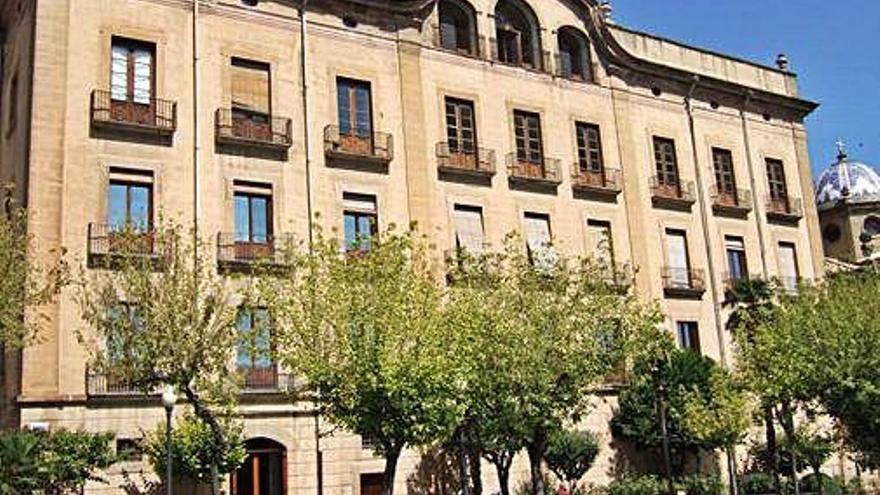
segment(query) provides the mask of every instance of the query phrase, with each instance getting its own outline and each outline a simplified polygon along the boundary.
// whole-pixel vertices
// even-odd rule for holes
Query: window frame
[[[122,36],[113,35],[111,38],[111,55],[109,75],[110,75],[110,92],[112,101],[123,102],[141,105],[152,106],[157,96],[156,86],[157,74],[157,56],[156,43]],[[141,49],[150,53],[150,85],[149,98],[147,103],[137,101],[135,97],[135,65],[134,54],[137,49]],[[126,64],[126,92],[125,99],[118,99],[113,96],[113,78],[115,74],[113,64],[113,50],[118,46],[127,49]]]
[[[240,373],[246,373],[256,371],[270,371],[277,372],[278,363],[276,361],[274,354],[276,350],[274,339],[272,318],[268,309],[264,307],[240,307],[236,316],[236,329],[238,340],[236,347],[236,370]],[[262,330],[258,325],[258,312],[264,313],[266,325],[265,329],[268,348],[264,350],[269,354],[265,356],[255,355],[256,345],[252,348],[245,350],[249,359],[249,366],[242,366],[239,361],[243,354],[242,342],[242,333],[247,332],[253,334]],[[257,361],[263,356],[269,364],[263,367],[256,366]],[[246,329],[241,326],[242,316],[248,319],[249,325]],[[250,340],[255,341],[261,337],[257,335]]]
[[[727,264],[729,280],[733,281],[749,280],[748,261],[746,251],[745,239],[742,236],[724,235],[725,247],[725,253]],[[736,274],[732,262],[734,256],[739,264],[740,273]],[[742,248],[734,248],[730,246],[735,242],[741,243]]]
[[[655,175],[659,185],[663,186],[681,188],[681,183],[680,172],[678,164],[676,147],[674,139],[658,136],[652,136],[655,165]]]
[[[577,148],[578,164],[578,170],[582,173],[591,173],[604,174],[605,168],[600,126],[596,124],[579,121],[575,123],[575,135]],[[594,132],[594,136],[589,135]]]
[[[567,79],[579,81],[592,81],[591,57],[589,39],[579,30],[570,26],[563,26],[557,32],[557,45],[559,66],[557,72],[560,77]],[[569,66],[567,70],[563,62],[565,53],[568,53]]]
[[[476,14],[473,8],[470,4],[457,0],[440,0],[437,7],[439,38],[439,42],[440,48],[469,56],[477,56],[479,52],[476,19]],[[468,26],[461,26],[457,23],[447,24],[453,26],[455,30],[455,46],[448,46],[444,34],[444,6],[458,11],[457,12],[461,17],[458,21],[465,21]],[[460,41],[462,34],[466,34],[467,43],[468,47],[463,47]],[[454,16],[454,14],[447,11],[446,13]]]
[[[475,106],[473,101],[448,96],[444,98],[445,122],[447,141],[450,153],[467,154],[469,155],[477,153],[478,145],[478,134],[477,130]],[[465,125],[465,121],[464,110],[470,111],[470,130]],[[470,139],[465,138],[464,135],[468,130],[472,133]],[[464,144],[470,142],[470,149]]]
[[[341,135],[372,139],[374,131],[373,121],[374,117],[372,85],[370,81],[361,80],[342,76],[338,76],[336,80],[337,102],[337,123]],[[360,121],[358,108],[358,89],[366,93],[366,122]],[[343,109],[340,103],[346,100],[348,109],[347,121],[348,132],[345,132],[345,126],[343,116]],[[343,101],[343,90],[346,95]]]
[[[238,57],[231,57],[229,66],[231,71],[236,67],[239,67],[247,69],[264,71],[266,75],[266,113],[256,109],[247,108],[235,105],[235,97],[231,87],[230,98],[230,109],[234,118],[239,118],[249,120],[256,123],[265,124],[269,123],[273,110],[272,77],[271,64],[264,62]]]
[[[772,158],[765,158],[765,163],[769,196],[772,201],[788,201],[789,198],[784,164],[783,160]]]
[[[359,251],[361,252],[370,250],[371,245],[369,241],[378,236],[379,230],[378,204],[376,196],[368,194],[356,193],[343,193],[343,207],[342,211],[343,223],[343,236],[344,250],[348,252]],[[352,208],[345,206],[345,200],[370,202],[372,205],[372,210]],[[355,239],[349,239],[346,225],[349,218],[353,219],[355,231]],[[366,220],[369,227],[369,233],[366,237],[361,230],[361,220]]]
[[[539,165],[543,167],[545,162],[543,136],[541,117],[539,113],[522,110],[514,110],[514,133],[516,149],[516,157],[518,162]],[[537,158],[532,157],[537,152]]]
[[[716,188],[719,195],[731,195],[736,199],[737,189],[737,183],[736,179],[732,152],[728,149],[717,147],[712,147],[712,157]]]
[[[124,232],[129,231],[145,233],[153,231],[154,195],[154,187],[151,182],[139,181],[133,179],[115,178],[111,177],[108,182],[107,197],[107,213],[106,217],[109,229],[113,232]],[[132,189],[136,188],[146,190],[148,202],[146,216],[147,223],[144,229],[134,229],[135,223],[132,222]],[[125,187],[125,198],[124,213],[125,221],[120,231],[116,227],[111,220],[113,213],[112,191],[114,186]]]
[[[676,321],[676,339],[680,348],[698,355],[702,355],[701,343],[699,327],[699,323],[696,321]]]
[[[234,238],[236,244],[267,244],[271,243],[274,233],[274,213],[272,193],[270,191],[262,192],[239,190],[234,190],[233,195],[233,200],[234,208],[233,212],[234,222]],[[254,232],[254,208],[253,201],[257,199],[262,199],[266,201],[266,232],[264,233],[265,241],[255,240],[259,237]],[[239,235],[240,232],[238,222],[238,198],[245,198],[247,203],[247,239],[241,239]]]

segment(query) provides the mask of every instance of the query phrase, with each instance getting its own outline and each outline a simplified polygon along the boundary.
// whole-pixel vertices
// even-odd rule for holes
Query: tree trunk
[[[473,491],[472,495],[482,495],[483,490],[482,483],[481,458],[480,453],[476,447],[470,446],[467,450],[467,454],[469,462],[470,473],[469,474],[472,485]]]
[[[220,495],[220,486],[218,465],[216,459],[211,465],[211,491],[212,495]]]
[[[496,468],[498,478],[500,495],[510,495],[509,485],[510,471],[510,463],[506,463],[503,461],[493,463]]]
[[[772,477],[775,491],[778,493],[781,486],[779,474],[780,466],[780,461],[776,438],[776,431],[774,421],[773,407],[768,403],[763,405],[764,423],[765,421],[765,437],[768,455],[770,456],[772,473],[770,473]]]
[[[547,436],[545,431],[540,431],[535,434],[533,439],[527,446],[527,453],[529,458],[531,482],[531,495],[543,495],[544,491],[544,479],[542,469],[542,461],[547,448]]]
[[[824,487],[821,472],[821,466],[813,466],[814,476],[816,480],[817,484],[818,491],[818,495],[824,495]]]
[[[735,450],[735,446],[730,446],[725,449],[727,458],[728,470],[730,482],[730,491],[731,495],[739,495],[739,490],[737,476],[736,455]]]
[[[383,495],[392,495],[393,493],[397,464],[403,447],[396,446],[389,449],[385,454],[386,461],[383,476]]]
[[[782,426],[789,444],[792,467],[792,479],[794,487],[794,495],[800,495],[800,486],[798,476],[798,464],[796,444],[796,431],[793,414],[789,400],[785,399],[780,403],[780,422]]]

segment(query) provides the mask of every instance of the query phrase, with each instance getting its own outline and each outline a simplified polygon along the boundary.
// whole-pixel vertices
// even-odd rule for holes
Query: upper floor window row
[[[442,48],[471,56],[491,55],[491,59],[502,63],[547,71],[551,70],[549,53],[544,50],[541,38],[541,29],[536,14],[524,0],[499,0],[492,14],[495,24],[495,34],[489,41],[490,54],[485,54],[477,28],[476,10],[465,0],[441,0],[438,4],[439,26],[437,30],[437,44]],[[592,80],[592,74],[589,41],[582,31],[573,27],[567,26],[559,29],[556,35],[556,74],[562,77],[579,80]]]

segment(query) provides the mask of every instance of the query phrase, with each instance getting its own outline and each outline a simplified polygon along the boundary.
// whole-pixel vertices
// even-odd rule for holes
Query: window
[[[359,250],[364,251],[369,249],[372,238],[377,234],[377,216],[376,197],[369,195],[350,193],[344,193],[343,200],[344,233],[346,250]]]
[[[272,236],[272,204],[271,189],[263,185],[237,181],[235,182],[234,203],[235,243],[243,243],[264,244],[269,242]]]
[[[695,353],[700,354],[701,352],[698,323],[690,321],[681,321],[676,324],[677,327],[678,341],[681,348]]]
[[[685,231],[673,229],[666,229],[666,240],[668,271],[668,281],[671,287],[678,288],[690,288],[691,284],[690,269],[686,235]]]
[[[536,18],[529,8],[521,0],[499,0],[495,9],[495,14],[497,45],[497,58],[500,62],[534,68],[540,68],[540,43]]]
[[[732,153],[728,150],[720,148],[712,148],[712,154],[714,167],[716,187],[719,195],[730,196],[736,197],[736,182],[733,167]]]
[[[588,246],[590,255],[603,262],[613,263],[614,259],[614,248],[611,227],[611,223],[607,221],[589,219],[587,222]]]
[[[585,36],[581,32],[574,28],[568,27],[562,27],[558,33],[558,47],[559,51],[558,62],[559,65],[558,70],[560,76],[565,78],[583,80],[590,80],[590,65],[589,46]]]
[[[135,357],[137,350],[128,339],[139,333],[146,331],[146,321],[140,308],[137,304],[120,303],[108,310],[108,324],[112,325],[117,328],[127,329],[127,331],[109,333],[105,342],[107,357],[110,362],[118,362],[128,357]]]
[[[679,176],[677,164],[677,159],[674,140],[660,137],[654,137],[653,140],[656,168],[657,178],[658,184],[662,186],[679,186]]]
[[[442,48],[472,55],[476,53],[476,38],[473,8],[458,0],[440,0],[438,8],[440,23],[440,44]]]
[[[338,120],[341,135],[351,135],[363,138],[371,137],[372,131],[372,111],[370,83],[344,78],[337,78],[337,87]]]
[[[476,152],[476,135],[474,119],[474,109],[473,102],[447,97],[445,101],[446,113],[446,126],[449,149],[451,153],[472,154]]]
[[[514,111],[515,136],[518,161],[539,164],[543,164],[543,153],[541,127],[540,117],[538,114],[521,111]]]
[[[119,101],[127,101],[142,104],[150,104],[154,94],[155,69],[155,44],[118,37],[113,37],[111,51],[111,99]]]
[[[111,168],[108,195],[107,222],[110,232],[137,232],[144,233],[150,231],[152,227],[152,174],[148,172]]]
[[[744,280],[749,278],[747,266],[747,262],[744,241],[742,237],[732,236],[725,236],[725,245],[729,274],[729,280],[734,281]]]
[[[142,439],[124,438],[118,438],[116,441],[116,453],[118,461],[127,462],[140,462],[143,458],[144,452],[142,444]]]
[[[578,156],[578,164],[580,172],[601,173],[603,169],[603,158],[599,125],[580,123],[576,124],[576,136]]]
[[[261,308],[249,308],[240,310],[237,321],[238,341],[236,356],[236,363],[238,370],[246,372],[264,370],[274,370],[274,365],[272,357],[271,321],[268,310]]]
[[[466,251],[471,254],[478,254],[483,252],[484,244],[484,229],[482,209],[479,207],[464,205],[455,205],[453,210],[455,224],[456,244],[457,249]]]
[[[526,212],[524,215],[524,226],[526,245],[530,262],[535,266],[540,267],[547,267],[555,262],[555,255],[551,247],[552,239],[549,216],[545,214]]]
[[[778,201],[780,202],[787,201],[787,190],[783,162],[779,160],[767,158],[766,161],[766,166],[769,189],[770,199],[775,202]]]
[[[271,110],[270,83],[270,68],[268,64],[232,57],[231,62],[231,86],[232,100],[231,104],[234,119],[244,119],[251,120],[261,123],[267,123]]]
[[[787,291],[791,292],[796,291],[799,277],[799,270],[797,260],[795,244],[781,241],[778,245],[778,266],[780,278],[783,286]]]

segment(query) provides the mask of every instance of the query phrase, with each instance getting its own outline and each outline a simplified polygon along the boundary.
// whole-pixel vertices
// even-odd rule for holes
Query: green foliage
[[[744,495],[764,495],[772,493],[775,491],[774,484],[774,480],[772,476],[764,472],[753,472],[743,476],[739,483],[739,488]]]
[[[239,423],[224,425],[228,447],[222,451],[217,450],[210,427],[203,421],[190,413],[176,419],[172,432],[172,460],[173,476],[177,479],[184,479],[201,483],[211,483],[211,464],[214,459],[219,460],[217,467],[220,474],[227,474],[235,472],[245,460],[247,453],[242,440],[242,430]],[[155,473],[161,478],[165,477],[167,460],[165,423],[162,423],[145,437],[145,452]]]
[[[797,456],[797,470],[799,474],[810,468],[818,469],[829,459],[834,450],[834,444],[831,439],[813,432],[805,428],[797,429],[795,437],[793,441],[786,436],[782,438],[778,445],[780,462],[779,467],[780,473],[791,478],[794,468],[792,453]],[[757,443],[750,448],[750,455],[754,460],[755,468],[768,472],[772,471],[772,463],[771,454],[764,443]]]
[[[12,198],[12,186],[0,184],[0,275],[0,345],[8,349],[19,348],[29,343],[35,338],[40,327],[46,320],[46,315],[39,310],[39,306],[51,302],[68,281],[68,268],[64,260],[64,249],[42,253],[37,252],[27,231],[28,214],[26,210],[17,206]]]
[[[818,478],[814,472],[801,479],[800,489],[802,493],[819,493],[818,481],[821,479],[822,487],[822,493],[825,495],[841,495],[848,492],[845,486],[835,478],[822,473]]]
[[[668,485],[666,479],[652,475],[640,475],[638,476],[624,476],[615,480],[604,489],[603,495],[668,495]],[[691,495],[722,495],[726,492],[719,478],[712,476],[691,475],[673,481],[673,487],[676,492],[681,491]]]
[[[59,430],[51,433],[24,431],[0,434],[0,494],[7,495],[29,493],[35,490],[44,490],[52,494],[78,493],[88,480],[101,481],[96,471],[111,466],[115,460],[110,445],[114,435]]]
[[[592,465],[599,452],[599,445],[595,435],[590,432],[562,429],[553,433],[550,437],[547,450],[544,457],[548,467],[559,479],[573,485],[585,475]]]
[[[621,392],[618,409],[612,421],[613,432],[643,447],[656,448],[662,445],[662,435],[657,410],[658,380],[662,380],[665,392],[664,396],[667,409],[667,430],[674,463],[680,472],[686,455],[732,445],[743,436],[748,426],[748,403],[743,392],[737,388],[729,374],[710,359],[687,351],[675,349],[670,344],[666,352],[668,360],[653,364],[654,359],[640,360],[635,366],[631,386]]]

